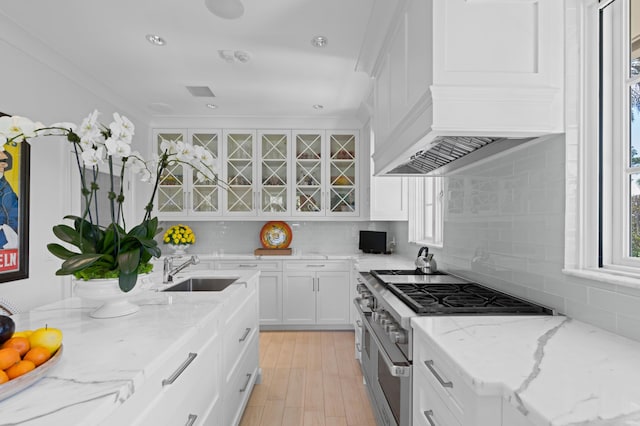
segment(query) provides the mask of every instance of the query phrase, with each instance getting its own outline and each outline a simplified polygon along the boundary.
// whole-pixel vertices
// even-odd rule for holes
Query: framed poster
[[[0,283],[28,278],[29,248],[29,189],[30,167],[30,145],[26,142],[4,144],[4,151],[0,151]]]

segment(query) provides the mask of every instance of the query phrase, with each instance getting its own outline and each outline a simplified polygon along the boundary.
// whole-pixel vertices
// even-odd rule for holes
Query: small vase
[[[132,314],[138,311],[140,307],[129,300],[140,292],[140,288],[136,286],[128,292],[124,292],[120,289],[118,277],[113,279],[74,280],[74,294],[84,300],[95,302],[102,302],[100,306],[88,315],[94,318],[113,318]]]
[[[188,246],[190,245],[184,244],[175,245],[171,244],[170,246],[174,252],[175,255],[182,255],[186,254]]]

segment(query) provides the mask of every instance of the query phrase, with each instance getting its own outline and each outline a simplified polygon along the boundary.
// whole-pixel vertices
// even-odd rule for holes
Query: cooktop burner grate
[[[425,315],[466,314],[484,314],[488,315],[495,314],[552,314],[551,310],[475,283],[429,284],[384,283],[386,287],[418,314]],[[386,270],[384,275],[388,275]]]

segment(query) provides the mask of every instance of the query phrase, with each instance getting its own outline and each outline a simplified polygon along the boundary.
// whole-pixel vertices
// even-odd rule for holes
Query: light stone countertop
[[[419,317],[412,320],[413,327],[426,335],[428,339],[447,355],[466,384],[479,394],[500,396],[505,404],[511,404],[536,425],[640,425],[640,343],[564,316],[525,317],[515,316],[448,316],[444,317]]]
[[[200,292],[196,293],[143,291],[132,299],[142,308],[137,313],[119,318],[94,319],[87,316],[96,306],[84,303],[78,298],[70,298],[13,316],[17,330],[36,329],[47,325],[63,331],[63,352],[58,364],[40,380],[24,390],[0,402],[0,425],[98,425],[134,394],[168,357],[177,351],[207,323],[217,315],[223,303],[241,287],[232,285],[221,292]],[[206,271],[207,275],[239,275],[242,282],[251,279],[257,272],[237,271]],[[144,283],[143,287],[163,287],[158,281]]]

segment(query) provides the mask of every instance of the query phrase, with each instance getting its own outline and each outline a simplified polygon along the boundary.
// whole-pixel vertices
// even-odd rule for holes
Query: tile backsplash
[[[568,276],[562,272],[564,261],[565,150],[564,137],[558,136],[548,140],[532,143],[446,178],[444,184],[444,243],[442,249],[432,249],[440,267],[491,287],[547,305],[561,313],[640,341],[640,290]],[[406,238],[399,238],[398,252],[414,258],[419,247],[405,242]],[[390,226],[390,232],[399,236],[407,235],[407,223],[395,222]]]
[[[292,230],[293,237],[290,247],[299,254],[320,252],[327,253],[350,254],[361,253],[358,249],[359,235],[359,230],[389,231],[389,222],[359,222],[351,221],[337,222],[287,221]],[[188,251],[200,254],[253,254],[255,249],[261,247],[259,233],[265,222],[257,221],[213,221],[199,222],[187,222],[196,235],[197,240],[193,247]],[[159,225],[165,229],[178,222],[164,222]],[[170,253],[166,247],[162,245],[163,253]],[[388,234],[388,243],[391,238]]]

